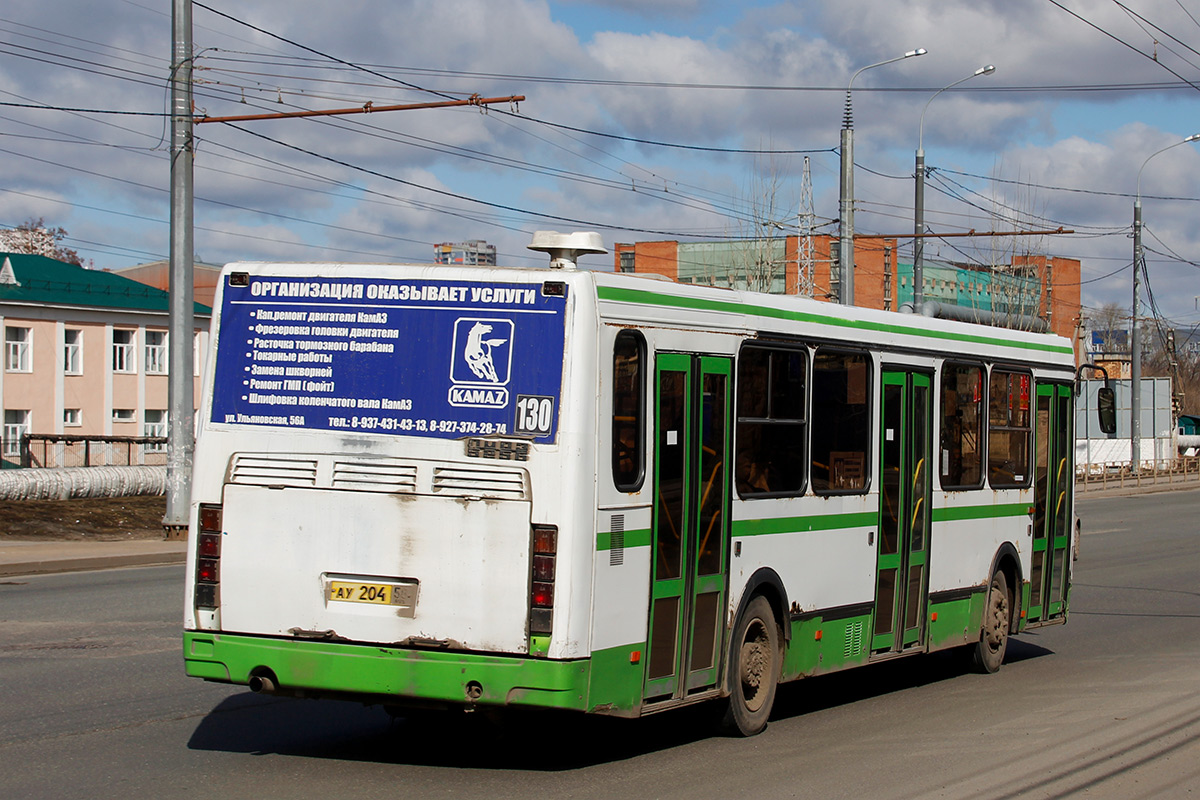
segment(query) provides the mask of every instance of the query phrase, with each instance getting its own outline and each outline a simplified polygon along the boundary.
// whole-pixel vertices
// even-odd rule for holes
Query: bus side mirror
[[[1102,432],[1106,434],[1112,434],[1116,432],[1116,405],[1114,389],[1108,386],[1097,389],[1097,408],[1099,424]]]

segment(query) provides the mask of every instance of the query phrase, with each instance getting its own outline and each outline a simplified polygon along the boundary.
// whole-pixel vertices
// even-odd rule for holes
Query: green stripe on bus
[[[876,525],[878,521],[878,512],[863,512],[859,513],[847,513],[734,521],[733,528],[733,536],[751,536],[839,529]]]
[[[623,532],[623,547],[627,548],[632,547],[649,546],[651,542],[651,529],[637,529]],[[601,531],[596,533],[596,551],[606,551],[612,548],[613,531]]]
[[[1008,504],[994,504],[962,507],[934,508],[932,518],[933,522],[945,522],[969,520],[1027,516],[1030,511],[1030,503],[1012,503]]]
[[[665,295],[643,290],[598,287],[598,296],[601,300],[732,313],[815,323],[851,329],[903,334],[921,337],[1028,350],[1073,355],[1072,348],[1060,345],[1016,342],[989,336],[950,333],[917,327],[868,321],[841,319],[833,316],[716,300]]]

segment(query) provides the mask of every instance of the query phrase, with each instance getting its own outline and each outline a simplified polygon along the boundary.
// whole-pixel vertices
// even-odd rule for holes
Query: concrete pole
[[[1139,195],[1135,200],[1133,224],[1134,254],[1132,291],[1131,370],[1131,450],[1130,467],[1132,472],[1136,474],[1140,471],[1141,411],[1141,394],[1140,390],[1141,368],[1141,356],[1139,314],[1140,307],[1139,296],[1139,284],[1141,267],[1143,258],[1142,239],[1142,209]]]
[[[1145,159],[1137,175],[1133,228],[1134,247],[1131,349],[1131,470],[1136,474],[1140,469],[1140,458],[1141,422],[1140,416],[1141,396],[1140,386],[1141,370],[1141,363],[1139,283],[1144,260],[1144,253],[1142,245],[1142,213],[1140,189],[1140,181],[1141,175],[1149,161],[1158,155],[1180,145],[1200,140],[1200,133],[1196,133],[1153,153]]]
[[[920,116],[918,147],[916,153],[914,221],[914,264],[913,271],[914,291],[913,312],[920,314],[924,299],[923,283],[924,249],[924,208],[925,156],[923,148],[923,123],[925,114],[934,99],[947,90],[976,77],[993,74],[996,68],[990,64],[976,70],[970,75],[946,86],[933,94],[926,103]]]
[[[924,48],[917,48],[896,57],[863,67],[854,73],[847,88],[840,144],[840,164],[841,170],[839,212],[839,272],[840,276],[839,293],[839,303],[846,305],[854,305],[854,241],[853,131],[852,96],[854,80],[864,71],[928,53]]]
[[[923,148],[919,147],[916,152],[915,167],[914,238],[913,289],[913,312],[920,314],[924,299],[923,287],[924,243],[924,200],[925,178],[925,158]]]
[[[839,234],[840,238],[839,253],[839,295],[838,302],[844,305],[854,305],[854,197],[853,174],[853,127],[843,127],[841,131],[841,169],[839,211],[840,217]],[[847,113],[849,113],[849,95],[847,101]]]
[[[192,63],[192,0],[173,0],[172,11],[173,45],[171,82],[172,112],[170,226],[168,456],[166,511],[163,521],[167,539],[186,538],[189,515],[194,429],[194,390],[193,185]]]

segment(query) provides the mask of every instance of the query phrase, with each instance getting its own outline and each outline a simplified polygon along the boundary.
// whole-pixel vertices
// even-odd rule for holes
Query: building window
[[[146,410],[144,414],[143,437],[167,437],[167,410]],[[149,453],[158,453],[167,451],[165,443],[146,443],[143,447],[143,451]]]
[[[633,273],[635,270],[635,251],[630,250],[628,251],[620,251],[619,256],[620,273]]]
[[[74,375],[82,374],[83,370],[82,353],[82,346],[83,332],[79,329],[64,329],[63,369],[65,374]]]
[[[32,372],[31,364],[32,330],[25,327],[5,326],[5,370],[9,372]]]
[[[803,493],[805,481],[804,471],[806,448],[806,393],[807,351],[797,348],[768,348],[752,346],[743,349],[738,362],[737,436],[735,482],[738,493],[743,497],[797,495]]]
[[[858,493],[866,492],[870,471],[869,455],[871,451],[871,410],[870,363],[867,354],[820,349],[815,356],[812,370],[811,483],[817,494]]]
[[[145,334],[144,361],[146,374],[167,374],[167,332],[146,330]]]
[[[136,422],[136,411],[133,409],[113,409],[112,416],[112,421],[115,423],[131,423]]]
[[[645,454],[644,437],[645,382],[646,348],[642,334],[632,330],[624,330],[617,334],[614,345],[613,368],[612,470],[615,488],[623,492],[637,491],[643,483]]]
[[[4,415],[3,439],[2,452],[4,457],[19,457],[21,453],[21,437],[29,432],[30,414],[29,410],[20,410],[6,409]]]
[[[1029,485],[1029,461],[1031,432],[1030,397],[1031,377],[1027,374],[993,370],[989,384],[988,480],[993,488],[1023,487]]]
[[[946,489],[979,488],[982,484],[982,443],[983,367],[978,365],[947,364],[943,369],[941,391],[941,486]]]
[[[81,416],[81,409],[75,408],[66,408],[63,413],[63,422],[64,426],[77,427],[82,425]]]
[[[136,332],[132,330],[114,329],[112,333],[112,371],[119,373],[131,373],[136,372],[136,363],[134,349],[134,341]]]

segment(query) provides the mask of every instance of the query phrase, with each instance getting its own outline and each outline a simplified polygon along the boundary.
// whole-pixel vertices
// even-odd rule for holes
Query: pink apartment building
[[[168,293],[109,272],[86,269],[42,256],[0,253],[0,324],[4,335],[3,368],[0,372],[0,411],[3,415],[2,446],[3,467],[18,466],[22,434],[98,436],[166,436],[168,400]],[[160,445],[142,445],[116,454],[96,444],[90,463],[165,463],[165,448]],[[199,400],[199,377],[206,351],[211,309],[197,302],[193,344],[196,365],[195,400]],[[63,457],[64,444],[56,444],[48,452],[42,444],[35,452],[35,461],[50,466],[71,463]]]

